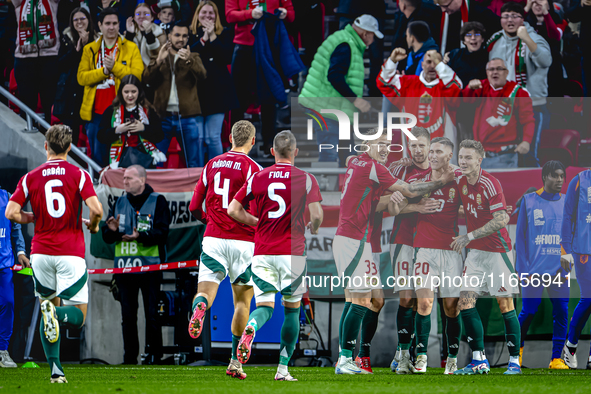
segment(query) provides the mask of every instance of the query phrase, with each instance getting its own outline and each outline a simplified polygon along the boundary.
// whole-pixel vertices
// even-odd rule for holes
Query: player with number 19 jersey
[[[35,230],[31,246],[31,255],[35,254],[55,256],[73,256],[84,258],[85,254],[85,245],[82,227],[82,202],[96,195],[90,176],[87,172],[61,159],[49,161],[23,176],[19,182],[16,190],[10,200],[15,202],[23,208],[29,201],[35,217]]]

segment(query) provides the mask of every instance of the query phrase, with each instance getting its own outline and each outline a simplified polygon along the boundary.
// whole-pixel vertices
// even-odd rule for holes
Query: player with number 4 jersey
[[[57,125],[49,128],[46,134],[45,148],[47,152],[47,162],[24,176],[20,181],[6,209],[6,218],[22,224],[35,223],[35,233],[32,241],[31,260],[36,295],[42,300],[40,330],[41,342],[51,370],[51,383],[67,383],[59,358],[60,324],[72,328],[80,328],[84,324],[88,301],[87,272],[85,260],[85,245],[82,223],[93,233],[98,232],[100,220],[102,216],[102,207],[97,197],[89,174],[80,168],[67,162],[72,136],[71,128],[63,125]],[[90,208],[90,219],[82,219],[82,201]],[[22,211],[23,207],[30,201],[32,212]]]
[[[231,218],[227,212],[230,203],[240,188],[256,173],[263,168],[248,156],[255,142],[256,127],[247,121],[238,121],[232,128],[230,139],[232,146],[231,150],[208,161],[196,186],[189,209],[197,219],[207,222],[203,240],[199,277],[198,291],[193,301],[192,314],[189,324],[189,333],[192,338],[198,338],[201,333],[206,311],[214,302],[220,283],[229,275],[235,301],[235,306],[231,329],[233,338],[233,348],[231,360],[226,373],[230,376],[240,379],[247,377],[236,357],[236,350],[240,336],[246,324],[253,293],[250,267],[254,250],[254,229]]]

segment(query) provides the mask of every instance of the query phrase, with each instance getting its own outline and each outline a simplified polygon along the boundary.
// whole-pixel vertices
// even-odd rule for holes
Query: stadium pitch
[[[460,393],[497,394],[505,392],[538,394],[564,392],[571,394],[589,393],[591,381],[591,371],[579,370],[553,371],[546,369],[523,369],[523,375],[502,376],[504,369],[493,369],[488,376],[445,376],[441,368],[430,368],[426,375],[396,375],[386,368],[374,368],[374,375],[334,375],[334,368],[290,368],[291,373],[299,382],[273,382],[276,368],[271,366],[246,366],[247,380],[241,381],[225,376],[225,367],[141,366],[64,365],[68,384],[49,384],[50,373],[47,364],[41,364],[41,369],[1,369],[0,374],[0,393],[112,393],[116,392],[131,393],[188,393],[203,392],[228,393],[267,393],[271,392],[292,393],[312,392],[319,393],[375,393],[379,392],[398,393]]]

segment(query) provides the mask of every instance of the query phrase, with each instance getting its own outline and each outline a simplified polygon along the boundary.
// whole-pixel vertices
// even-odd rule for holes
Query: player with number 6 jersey
[[[220,283],[229,275],[235,300],[235,307],[231,330],[233,335],[233,348],[231,360],[226,373],[235,378],[244,379],[246,375],[236,357],[236,350],[240,336],[245,327],[253,294],[251,276],[251,266],[254,249],[254,229],[231,218],[227,212],[230,203],[240,188],[256,173],[263,168],[248,156],[255,142],[256,129],[252,123],[245,121],[238,121],[232,128],[230,139],[232,146],[231,150],[210,160],[203,169],[202,175],[196,186],[189,209],[196,218],[207,222],[203,240],[199,278],[198,291],[193,301],[193,313],[189,323],[189,333],[192,338],[198,338],[201,332],[206,311],[214,302]]]
[[[257,173],[245,184],[235,196],[228,210],[229,215],[241,222],[256,227],[254,256],[252,266],[252,270],[257,308],[250,315],[238,347],[238,358],[241,363],[246,363],[250,357],[252,344],[257,331],[271,318],[274,309],[275,293],[282,293],[285,315],[281,331],[280,358],[275,380],[288,381],[295,381],[288,371],[288,363],[294,351],[299,332],[300,301],[306,290],[305,278],[306,272],[305,239],[304,233],[307,226],[315,235],[323,219],[319,186],[314,176],[294,166],[294,162],[298,152],[294,135],[289,131],[282,131],[275,136],[272,151],[276,164]],[[243,207],[250,201],[256,202],[256,210],[250,215]],[[305,207],[309,207],[311,222],[306,226],[304,220]]]
[[[60,324],[72,328],[80,328],[84,323],[88,303],[87,270],[85,262],[85,245],[82,223],[93,233],[98,232],[100,220],[102,216],[102,207],[97,197],[89,173],[67,162],[72,136],[71,128],[63,125],[56,125],[49,128],[46,134],[45,149],[47,153],[47,162],[22,177],[6,209],[6,218],[22,224],[35,223],[35,233],[32,240],[31,263],[36,294],[42,300],[40,330],[41,342],[51,370],[51,383],[67,383],[59,358]],[[82,219],[82,201],[90,208],[90,219]],[[26,212],[22,210],[29,201],[33,212]]]

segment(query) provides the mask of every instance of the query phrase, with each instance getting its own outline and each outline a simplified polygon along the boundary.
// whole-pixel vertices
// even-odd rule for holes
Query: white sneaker
[[[44,332],[45,336],[50,343],[56,343],[59,337],[59,322],[58,322],[54,304],[50,300],[46,300],[42,302],[41,307],[42,316],[44,321]]]
[[[576,351],[575,354],[571,354],[566,344],[565,344],[563,348],[562,355],[566,365],[572,369],[577,369],[578,364],[576,356]]]
[[[406,353],[401,353],[400,358],[400,360],[397,368],[396,369],[396,374],[409,374],[411,373],[412,363],[410,359],[410,355],[407,351]]]
[[[399,349],[397,349],[394,358],[391,363],[390,366],[390,368],[392,372],[396,372],[396,370],[400,361],[401,350]]]
[[[448,357],[447,359],[446,366],[444,373],[444,374],[449,375],[453,375],[454,373],[457,369],[457,358],[452,357]]]
[[[279,381],[298,381],[296,378],[292,377],[290,373],[288,371],[287,375],[283,375],[279,372],[277,372],[275,376],[274,380]]]
[[[7,350],[2,350],[4,351],[0,351],[0,367],[5,368],[17,368],[17,364],[12,360]]]
[[[348,358],[342,363],[337,365],[335,369],[335,374],[362,374],[362,371],[353,360],[352,358]]]
[[[427,369],[427,355],[425,354],[421,354],[417,356],[417,359],[414,365],[415,366],[411,366],[411,369],[413,373],[418,374],[422,374],[426,373]]]
[[[65,377],[66,376],[58,376],[60,377],[50,379],[50,383],[68,383]]]

